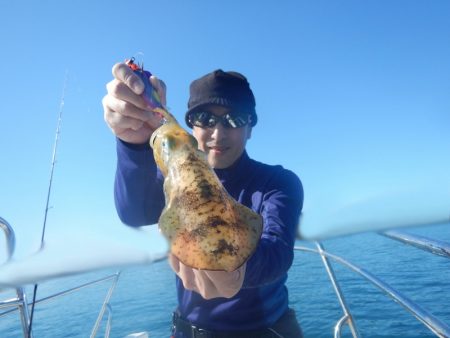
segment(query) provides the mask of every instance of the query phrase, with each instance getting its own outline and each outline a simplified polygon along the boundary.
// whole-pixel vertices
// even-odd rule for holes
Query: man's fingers
[[[112,71],[113,76],[118,80],[124,83],[137,95],[142,94],[145,88],[144,84],[138,76],[134,74],[133,70],[132,70],[124,63],[118,63],[113,66]]]
[[[191,290],[198,292],[199,292],[196,281],[196,278],[193,269],[188,267],[183,264],[180,264],[180,269],[178,273],[179,276],[182,281],[185,288]]]
[[[198,291],[204,299],[210,299],[218,297],[223,297],[223,295],[212,280],[208,277],[206,271],[198,270],[194,270],[194,273],[196,277],[196,283]]]
[[[113,66],[112,70],[115,80],[114,80],[107,84],[107,90],[109,94],[121,99],[132,103],[137,106],[142,108],[146,107],[146,102],[141,96],[145,89],[145,86],[141,79],[124,63],[118,63]],[[159,95],[162,105],[166,106],[166,84],[155,76],[151,76],[149,79],[151,84]]]
[[[112,71],[114,79],[107,84],[107,95],[103,98],[104,118],[107,123],[117,137],[127,142],[139,144],[148,142],[152,132],[161,125],[161,117],[150,110],[147,103],[142,96],[145,89],[145,85],[139,76],[134,73],[125,63],[118,63],[113,66]],[[157,81],[158,90],[165,104],[165,86]]]
[[[169,263],[174,271],[180,278],[185,288],[199,293],[203,298],[208,299],[219,297],[231,298],[241,289],[245,274],[246,264],[232,272],[200,270],[194,269],[182,263],[173,255],[169,255]]]
[[[104,99],[103,105],[112,111],[117,112],[125,116],[131,117],[140,120],[144,122],[148,121],[154,118],[154,113],[139,108],[135,105],[124,100],[118,99],[113,96],[106,96]]]
[[[156,77],[156,76],[153,75],[150,77],[150,81],[153,87],[157,92],[160,98],[161,102],[161,103],[165,108],[166,104],[166,86],[164,82]]]
[[[174,271],[180,278],[182,281],[185,288],[191,290],[198,292],[198,290],[196,286],[195,277],[194,273],[192,268],[188,267],[179,261],[179,260],[175,255],[171,254],[169,256],[169,263]]]
[[[177,275],[180,270],[180,262],[177,257],[172,254],[169,254],[169,263],[174,271]]]
[[[115,133],[116,134],[120,134],[122,130],[126,130],[128,129],[135,130],[139,130],[143,126],[144,122],[141,120],[126,116],[125,116],[114,111],[105,111],[104,117],[106,122]]]
[[[233,272],[217,271],[204,271],[205,277],[209,279],[212,283],[217,291],[217,294],[223,297],[230,298],[237,294],[242,287],[245,275],[246,268],[246,264],[245,264]]]
[[[128,85],[118,79],[114,79],[106,85],[108,95],[127,102],[131,103],[137,107],[143,109],[147,108],[147,104],[140,94],[138,95],[128,87]]]

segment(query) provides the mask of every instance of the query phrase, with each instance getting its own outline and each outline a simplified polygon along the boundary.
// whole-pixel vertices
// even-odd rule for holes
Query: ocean
[[[326,250],[368,270],[429,311],[450,326],[450,259],[432,254],[387,238],[375,233],[365,233],[327,240],[322,243]],[[132,332],[148,331],[151,337],[169,337],[171,312],[176,307],[175,280],[166,260],[146,266],[127,268],[123,270],[111,300],[112,314],[111,337],[124,337]],[[347,303],[362,337],[436,337],[428,329],[398,304],[387,297],[377,288],[367,283],[363,278],[337,263],[332,264]],[[343,314],[319,256],[312,253],[296,251],[294,263],[289,273],[288,285],[290,297],[290,306],[296,310],[305,337],[333,337],[334,326]],[[33,328],[34,338],[89,337],[111,282],[105,282],[36,306]],[[104,270],[91,273],[58,279],[42,283],[39,287],[38,299],[107,275],[116,270]],[[0,317],[0,338],[23,337],[17,313]],[[414,233],[450,242],[450,225],[408,229],[408,233]],[[97,337],[103,337],[107,320],[103,320]],[[343,328],[342,337],[352,337],[348,327]],[[299,241],[298,245],[314,247],[311,243]],[[0,299],[5,299],[8,293],[0,292]],[[26,290],[31,300],[31,286]]]

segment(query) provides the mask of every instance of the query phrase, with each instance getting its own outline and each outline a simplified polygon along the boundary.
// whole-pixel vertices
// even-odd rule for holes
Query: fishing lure
[[[152,76],[152,73],[148,71],[143,69],[143,64],[141,65],[135,62],[135,58],[133,57],[128,60],[124,61],[143,82],[145,86],[144,92],[142,96],[148,105],[151,107],[152,111],[158,108],[165,110],[161,103],[161,100],[157,92],[151,84],[150,80],[150,76]]]

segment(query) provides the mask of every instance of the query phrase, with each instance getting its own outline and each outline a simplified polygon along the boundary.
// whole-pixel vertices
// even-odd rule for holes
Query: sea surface
[[[341,256],[373,273],[412,300],[416,302],[450,326],[450,259],[432,254],[387,238],[375,233],[367,233],[326,240],[322,243],[327,251]],[[176,306],[174,276],[166,260],[146,266],[127,268],[121,271],[119,282],[111,299],[112,317],[111,337],[124,337],[129,333],[148,331],[151,337],[169,337],[171,312]],[[378,288],[365,282],[363,278],[337,263],[332,264],[347,303],[355,320],[359,332],[362,337],[435,337],[427,328],[401,306],[384,295]],[[290,271],[288,283],[291,307],[295,309],[303,330],[305,337],[333,337],[334,327],[343,314],[320,258],[316,254],[297,251],[294,263]],[[36,306],[33,328],[34,338],[73,337],[89,337],[111,282],[104,282]],[[38,299],[110,274],[116,270],[106,270],[44,282],[39,286]],[[0,317],[0,338],[22,337],[19,318],[17,312]],[[450,225],[409,229],[405,231],[450,242]],[[102,320],[97,337],[104,337],[106,320]],[[312,243],[299,241],[298,245],[314,248]],[[342,333],[342,337],[352,337],[346,326]],[[8,292],[0,292],[0,300],[7,298]],[[31,298],[31,287],[27,287],[28,297]]]

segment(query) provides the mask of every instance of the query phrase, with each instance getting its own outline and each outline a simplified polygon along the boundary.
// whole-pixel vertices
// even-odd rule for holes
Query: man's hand
[[[174,255],[170,254],[169,257],[169,262],[172,268],[182,281],[185,288],[196,292],[206,299],[210,299],[220,297],[231,298],[241,289],[244,279],[246,267],[246,263],[233,272],[219,271],[199,270],[191,268],[182,263]]]
[[[161,117],[157,114],[151,113],[151,107],[148,107],[141,95],[144,91],[144,85],[140,78],[124,63],[119,63],[113,66],[112,71],[114,79],[107,84],[107,95],[103,98],[102,102],[104,110],[104,119],[115,135],[123,141],[136,144],[142,144],[148,141],[154,130],[160,126]],[[166,88],[164,83],[152,75],[149,80],[160,97],[163,107],[166,103]]]

